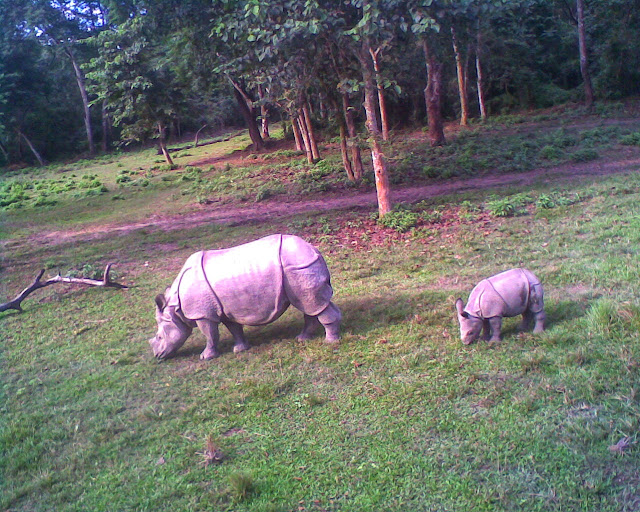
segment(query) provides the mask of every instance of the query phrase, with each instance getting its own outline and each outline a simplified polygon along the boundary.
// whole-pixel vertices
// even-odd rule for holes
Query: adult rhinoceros
[[[325,327],[327,343],[339,340],[340,311],[331,301],[333,293],[329,271],[323,258],[317,249],[297,236],[276,234],[239,246],[221,250],[199,251],[189,257],[170,288],[156,297],[156,316],[158,327],[157,335],[149,341],[156,357],[163,358],[171,356],[183,345],[196,325],[208,339],[200,359],[210,359],[218,356],[219,324],[223,322],[234,338],[234,353],[246,350],[250,347],[243,333],[243,325],[263,325],[272,322],[282,315],[291,304],[304,313],[304,327],[297,340],[310,339],[318,323]]]

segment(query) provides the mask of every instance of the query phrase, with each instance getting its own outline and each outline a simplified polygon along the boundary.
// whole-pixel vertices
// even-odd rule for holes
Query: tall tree
[[[152,18],[137,16],[121,24],[116,31],[103,32],[94,37],[91,42],[99,48],[99,56],[91,60],[86,67],[88,71],[87,76],[91,82],[91,90],[96,96],[95,103],[104,104],[113,117],[114,125],[122,127],[122,133],[126,141],[140,141],[152,137],[158,140],[159,148],[168,163],[173,164],[167,145],[166,134],[169,127],[181,110],[184,101],[181,84],[177,81],[168,61],[165,57],[165,50],[153,36],[157,28]]]

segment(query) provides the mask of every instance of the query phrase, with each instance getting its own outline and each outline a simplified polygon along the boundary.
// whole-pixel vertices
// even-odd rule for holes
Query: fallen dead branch
[[[12,300],[0,305],[0,312],[6,311],[12,309],[21,312],[23,311],[21,304],[24,299],[33,292],[39,289],[58,283],[66,283],[79,284],[89,286],[106,287],[122,289],[128,288],[127,286],[111,281],[109,275],[112,264],[108,264],[105,269],[103,279],[99,280],[86,278],[63,277],[59,274],[56,276],[43,281],[41,279],[45,271],[44,269],[40,271],[32,284],[27,287],[17,296]]]

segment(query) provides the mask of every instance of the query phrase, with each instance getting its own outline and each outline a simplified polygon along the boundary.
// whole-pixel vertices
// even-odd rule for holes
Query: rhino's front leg
[[[302,331],[296,338],[297,341],[306,341],[311,339],[317,327],[320,323],[317,317],[310,316],[304,313],[304,326]]]
[[[492,317],[487,320],[490,326],[491,332],[491,336],[488,342],[493,343],[500,342],[501,338],[501,333],[502,317]]]
[[[489,341],[491,337],[491,327],[490,323],[488,319],[484,319],[483,322],[483,338],[485,341]]]
[[[218,357],[220,355],[218,351],[219,331],[218,323],[207,319],[196,320],[197,326],[206,338],[207,342],[204,351],[200,354],[200,359],[207,360]]]
[[[243,326],[237,323],[229,321],[223,321],[224,324],[232,335],[234,340],[234,353],[236,353],[248,350],[250,346],[244,335]]]

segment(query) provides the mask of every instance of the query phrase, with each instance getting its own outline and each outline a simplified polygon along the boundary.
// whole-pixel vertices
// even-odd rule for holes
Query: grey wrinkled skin
[[[277,320],[291,304],[304,313],[304,327],[297,340],[309,340],[319,325],[324,326],[327,342],[338,342],[341,312],[331,301],[333,293],[328,269],[322,256],[317,249],[297,236],[276,234],[249,243],[228,249],[196,252],[189,257],[170,288],[156,297],[156,319],[158,326],[156,336],[149,341],[155,356],[159,358],[169,358],[183,345],[196,325],[205,336],[207,343],[199,358],[210,359],[218,356],[219,324],[223,323],[234,337],[234,352],[246,351],[250,346],[243,333],[243,325],[264,325]]]
[[[502,318],[522,315],[521,329],[525,330],[529,328],[532,320],[536,321],[532,332],[537,333],[543,332],[545,319],[543,289],[542,285],[537,277],[527,269],[521,268],[516,268],[498,274],[483,280],[474,287],[465,306],[464,302],[460,298],[455,301],[462,342],[466,345],[471,344],[479,338],[480,332],[484,329],[484,339],[490,342],[500,342]]]

